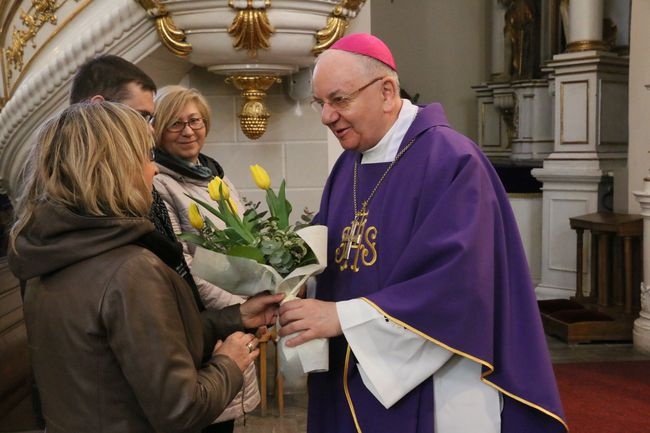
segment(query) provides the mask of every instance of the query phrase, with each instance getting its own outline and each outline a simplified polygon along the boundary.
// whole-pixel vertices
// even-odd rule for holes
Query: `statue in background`
[[[569,0],[561,0],[560,2],[559,9],[561,20],[563,30],[565,38],[568,41],[570,37],[569,20]]]
[[[539,1],[531,0],[506,0],[501,2],[506,6],[504,31],[506,44],[509,45],[510,59],[510,74],[513,79],[527,79],[534,78],[538,75],[539,57]]]

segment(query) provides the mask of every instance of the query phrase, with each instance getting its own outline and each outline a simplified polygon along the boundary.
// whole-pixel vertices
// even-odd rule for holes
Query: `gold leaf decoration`
[[[240,121],[240,127],[244,133],[249,139],[254,140],[260,137],[265,133],[267,125],[267,121],[270,116],[264,101],[266,94],[266,90],[275,83],[280,83],[281,79],[275,75],[232,75],[226,78],[226,83],[231,84],[242,92],[242,96],[244,101],[239,115]]]
[[[174,54],[180,57],[184,57],[192,52],[192,45],[186,41],[186,36],[184,31],[176,26],[172,18],[164,5],[157,0],[138,0],[140,4],[147,12],[150,17],[154,18],[157,32],[162,43]]]
[[[264,7],[255,7],[252,0],[247,0],[247,5],[246,9],[240,9],[227,32],[234,38],[233,45],[234,49],[246,49],[250,58],[256,58],[258,49],[266,49],[270,48],[270,37],[275,31],[268,18],[266,11],[271,5],[270,0],[264,0]],[[229,6],[234,9],[237,9],[233,0],[229,0]]]
[[[336,5],[327,20],[326,26],[317,32],[315,36],[317,42],[312,49],[312,54],[317,55],[324,51],[345,34],[345,32],[349,26],[349,21],[350,17],[355,17],[358,12],[366,0],[343,0]]]
[[[10,80],[14,71],[21,72],[24,65],[24,49],[27,44],[31,42],[31,47],[36,48],[35,37],[43,26],[48,23],[55,25],[57,24],[57,18],[55,13],[62,5],[55,0],[33,0],[31,8],[26,12],[21,9],[20,16],[23,26],[21,29],[14,28],[12,32],[12,39],[11,46],[3,51],[7,62],[7,75]]]

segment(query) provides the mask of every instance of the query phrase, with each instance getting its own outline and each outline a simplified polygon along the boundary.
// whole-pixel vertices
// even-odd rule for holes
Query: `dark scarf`
[[[217,161],[203,154],[199,154],[198,159],[198,164],[193,164],[181,158],[175,157],[157,148],[156,155],[156,162],[173,171],[179,174],[193,179],[204,180],[209,180],[216,176],[223,178],[224,171]]]
[[[176,272],[186,281],[192,291],[193,296],[200,311],[203,311],[205,308],[202,302],[196,285],[187,265],[184,258],[181,244],[174,240],[172,241],[157,231],[152,231],[138,238],[134,243],[151,251],[168,266]]]
[[[153,252],[187,281],[194,295],[199,311],[203,311],[205,308],[200,298],[198,290],[182,252],[182,248],[178,242],[170,221],[168,211],[162,199],[154,188],[153,195],[153,202],[149,217],[156,229],[156,233],[162,235],[152,239],[141,245]],[[156,151],[156,162],[182,175],[195,179],[210,179],[215,176],[224,177],[224,170],[215,160],[199,153],[199,165],[191,164],[184,160],[173,156],[161,150]],[[155,245],[156,249],[150,248]]]

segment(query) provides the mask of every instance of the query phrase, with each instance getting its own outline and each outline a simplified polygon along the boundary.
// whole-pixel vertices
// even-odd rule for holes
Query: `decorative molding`
[[[78,5],[72,10],[62,10],[68,1],[66,0],[56,5],[57,11],[64,14],[63,20],[54,15],[55,22],[55,26],[50,33],[43,36],[42,34],[38,35],[39,45],[36,45],[33,39],[31,45],[34,50],[29,53],[23,53],[23,64],[18,75],[14,77],[9,66],[9,62],[6,55],[11,48],[3,49],[0,46],[0,63],[1,69],[4,79],[4,103],[6,104],[22,80],[29,72],[32,63],[47,46],[71,20],[72,20],[93,0],[73,0]],[[17,15],[19,8],[20,1],[18,1],[12,6],[12,10],[9,13],[5,26],[9,27],[9,23],[13,17]],[[8,29],[4,36],[9,37]],[[31,7],[28,12],[32,10],[34,6]],[[22,15],[24,11],[20,10]],[[2,104],[0,104],[0,109],[2,108]],[[24,57],[26,54],[28,58]],[[26,44],[23,46],[23,50]]]
[[[230,8],[239,10],[231,25],[228,29],[228,33],[234,38],[233,47],[236,49],[246,49],[250,58],[256,58],[258,49],[269,49],[271,45],[270,38],[275,31],[268,18],[266,9],[271,8],[271,0],[246,0],[246,7],[238,6],[242,1],[229,0],[228,4]]]
[[[567,46],[565,52],[570,53],[574,52],[589,51],[610,51],[611,46],[605,42],[598,40],[583,40],[571,42]]]
[[[146,10],[148,16],[154,19],[157,31],[160,39],[164,46],[170,50],[175,55],[181,57],[185,57],[192,52],[192,45],[186,41],[186,36],[184,31],[176,26],[171,16],[164,5],[157,0],[138,0],[139,4]]]
[[[312,53],[316,56],[331,46],[335,42],[344,35],[349,25],[350,18],[355,18],[361,8],[366,0],[343,0],[335,6],[327,20],[326,26],[317,32],[315,36],[317,42],[312,49]]]
[[[590,113],[590,83],[588,79],[583,80],[560,81],[560,111],[559,115],[560,119],[560,145],[589,144],[590,122],[589,111]],[[579,85],[584,85],[584,100],[585,110],[584,115],[583,132],[584,136],[582,140],[568,140],[567,137],[565,125],[565,117],[568,113],[579,114],[572,110],[567,110],[567,100],[565,97],[565,89],[572,87],[579,89]]]
[[[601,78],[597,83],[598,89],[596,97],[598,106],[600,110],[599,117],[597,124],[596,145],[600,147],[605,146],[623,146],[627,147],[629,140],[629,133],[628,128],[619,128],[622,123],[627,125],[628,117],[628,96],[629,86],[627,81]]]
[[[65,81],[70,79],[81,64],[89,58],[104,51],[118,40],[128,31],[141,23],[143,16],[136,12],[140,9],[135,2],[122,0],[118,6],[117,1],[111,12],[103,16],[90,26],[75,39],[74,43],[66,44],[55,59],[37,70],[20,85],[0,113],[0,192],[4,193],[11,192],[10,178],[8,172],[21,165],[13,160],[21,140],[16,139],[17,132],[27,118],[52,97],[52,93],[63,85]]]
[[[231,84],[241,91],[244,102],[239,115],[241,128],[244,133],[249,139],[254,140],[260,137],[265,133],[267,125],[267,121],[270,115],[264,102],[266,95],[266,90],[275,83],[280,83],[281,79],[276,75],[243,75],[231,75],[226,78],[226,83]]]
[[[493,99],[494,105],[499,111],[506,126],[506,136],[507,138],[506,149],[511,149],[513,140],[518,136],[518,125],[519,121],[518,114],[518,103],[514,89],[513,89],[506,84],[499,84],[491,87],[493,91]]]

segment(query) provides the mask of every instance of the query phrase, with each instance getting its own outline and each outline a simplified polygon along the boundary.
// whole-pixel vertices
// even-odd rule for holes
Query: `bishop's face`
[[[322,111],[321,120],[335,135],[344,149],[362,152],[374,147],[390,128],[390,121],[386,113],[386,100],[383,89],[386,78],[369,76],[356,56],[347,52],[336,50],[331,50],[322,54],[315,68],[313,78],[313,89],[314,99],[322,103]]]

